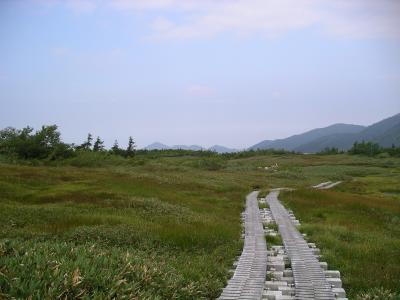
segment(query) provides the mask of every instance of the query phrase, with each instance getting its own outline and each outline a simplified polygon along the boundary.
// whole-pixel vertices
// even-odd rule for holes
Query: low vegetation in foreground
[[[400,268],[399,242],[400,194],[398,187],[400,172],[400,159],[393,157],[371,157],[345,154],[327,155],[306,155],[270,151],[220,155],[214,153],[173,151],[146,151],[124,156],[101,152],[84,151],[59,159],[23,160],[0,155],[0,298],[37,299],[92,299],[213,299],[219,295],[229,276],[229,270],[242,247],[240,239],[241,228],[240,215],[244,207],[245,195],[254,187],[260,187],[264,194],[271,187],[295,187],[298,191],[281,195],[286,204],[291,207],[312,239],[322,248],[322,252],[331,267],[341,271],[345,286],[351,298],[368,293],[398,293]],[[328,180],[345,182],[333,191],[314,191],[306,187]]]
[[[28,166],[1,164],[0,169],[0,221],[2,229],[0,233],[0,283],[1,297],[65,299],[83,298],[198,299],[211,299],[217,297],[228,276],[227,270],[241,249],[240,234],[240,215],[244,204],[243,197],[250,189],[249,181],[241,179],[239,173],[227,171],[217,173],[197,167],[197,159],[159,159],[147,162],[144,166],[124,167],[78,168],[67,166]]]
[[[345,183],[333,190],[324,190],[302,189],[282,194],[280,198],[284,200],[285,204],[294,210],[295,214],[301,221],[301,230],[306,233],[311,241],[317,242],[318,246],[322,249],[323,261],[327,261],[330,268],[340,270],[346,291],[350,299],[400,299],[400,192],[398,184],[400,180],[399,171],[384,168],[380,173],[378,169],[368,175]]]

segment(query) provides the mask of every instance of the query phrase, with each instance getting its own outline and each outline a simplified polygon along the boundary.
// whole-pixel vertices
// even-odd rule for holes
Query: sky
[[[400,0],[123,0],[0,0],[0,129],[9,126],[20,128],[29,125],[38,130],[42,125],[58,124],[65,142],[82,143],[88,132],[101,137],[110,147],[116,138],[124,146],[132,135],[138,146],[143,147],[156,141],[168,144],[198,144],[206,147],[218,144],[242,149],[266,139],[282,138],[308,130],[337,123],[368,125],[400,112]]]

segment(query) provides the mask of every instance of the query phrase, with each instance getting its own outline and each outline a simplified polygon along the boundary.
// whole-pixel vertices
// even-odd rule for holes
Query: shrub
[[[325,155],[337,154],[341,153],[338,148],[334,147],[325,147],[327,148],[323,148],[325,149],[321,151],[316,154]]]
[[[376,156],[380,154],[384,157],[391,156],[400,156],[400,147],[396,147],[393,143],[392,147],[388,148],[384,148],[379,145],[379,144],[371,142],[367,142],[363,141],[361,143],[357,142],[354,143],[352,148],[347,153],[354,154],[372,156]]]
[[[62,142],[61,143],[60,134],[56,125],[52,125],[48,126],[42,126],[42,128],[33,134],[33,128],[29,127],[26,127],[20,130],[10,127],[4,129],[0,131],[0,152],[9,156],[14,156],[21,159],[51,159],[64,158],[73,156],[73,148],[69,145]]]
[[[363,141],[360,143],[356,142],[354,143],[352,148],[349,151],[350,154],[358,154],[370,156],[374,156],[380,153],[381,153],[382,150],[378,143],[368,142]]]
[[[225,160],[215,157],[217,158],[210,158],[202,159],[198,161],[195,163],[195,167],[202,169],[208,170],[210,171],[214,171],[222,169],[226,167],[226,163]]]
[[[126,163],[127,161],[126,159],[120,156],[110,154],[106,152],[94,152],[81,150],[77,151],[75,156],[65,161],[65,164],[67,164],[78,167],[99,167],[111,164],[116,165],[120,165]]]

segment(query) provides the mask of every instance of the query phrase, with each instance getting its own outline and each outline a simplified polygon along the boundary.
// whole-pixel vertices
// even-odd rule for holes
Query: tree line
[[[129,136],[128,145],[126,149],[120,148],[117,139],[111,149],[106,150],[103,142],[99,136],[93,141],[93,136],[89,133],[86,140],[81,145],[70,144],[62,142],[60,133],[57,125],[50,125],[48,126],[43,126],[35,132],[33,128],[28,126],[24,128],[20,129],[9,127],[0,130],[0,154],[11,156],[22,159],[48,159],[53,160],[63,158],[69,158],[74,156],[81,152],[106,152],[125,157],[134,157],[136,150],[136,146],[133,137]]]
[[[384,153],[386,153],[391,156],[400,156],[400,147],[396,147],[393,143],[391,147],[389,147],[385,148],[376,143],[362,141],[361,143],[357,142],[354,143],[352,148],[349,151],[350,154],[360,155],[375,156]]]
[[[392,156],[400,157],[400,147],[396,147],[393,143],[391,147],[382,147],[377,143],[369,141],[364,141],[360,142],[356,141],[353,145],[347,152],[348,153],[353,155],[376,156],[380,154],[384,154],[385,153]],[[317,153],[323,155],[346,153],[344,151],[339,149],[335,147],[326,147],[325,149]]]
[[[125,148],[121,148],[116,140],[110,149],[105,149],[104,142],[98,135],[95,140],[90,132],[83,143],[78,145],[65,143],[61,141],[61,135],[56,125],[43,126],[35,132],[33,128],[28,126],[24,128],[20,129],[9,127],[0,130],[0,154],[21,159],[44,159],[53,160],[70,158],[79,155],[79,153],[106,153],[123,157],[128,158],[138,155],[144,155],[149,158],[153,157],[168,156],[182,156],[186,155],[206,157],[220,155],[215,152],[207,151],[174,150],[170,149],[166,150],[136,150],[136,145],[131,135],[128,140],[128,146]],[[359,155],[374,156],[385,153],[391,156],[400,157],[400,147],[393,146],[388,148],[382,147],[376,143],[363,141],[361,142],[355,142],[352,147],[347,153],[355,155]],[[244,158],[258,155],[275,154],[297,154],[294,152],[290,152],[283,150],[268,149],[264,150],[251,150],[221,154],[220,156],[226,158]],[[334,147],[329,147],[316,154],[325,155],[339,154],[346,152]]]

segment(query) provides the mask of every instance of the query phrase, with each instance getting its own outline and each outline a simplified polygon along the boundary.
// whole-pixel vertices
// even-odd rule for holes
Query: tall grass
[[[367,195],[357,195],[342,191],[320,191],[308,189],[303,189],[292,192],[286,192],[280,196],[288,206],[292,208],[302,224],[302,230],[306,232],[310,239],[318,244],[322,251],[323,259],[327,261],[330,267],[341,271],[345,288],[350,298],[360,298],[364,295],[373,293],[374,289],[381,288],[390,293],[396,293],[400,296],[400,242],[400,204],[399,199]]]
[[[215,299],[228,279],[232,263],[240,252],[242,244],[240,240],[241,226],[240,214],[243,210],[245,195],[255,186],[266,192],[269,188],[286,187],[304,188],[324,181],[339,179],[346,181],[333,192],[311,192],[302,189],[298,194],[287,194],[285,198],[312,237],[322,247],[328,261],[344,273],[344,281],[352,297],[373,286],[372,278],[380,276],[378,283],[386,282],[384,287],[393,291],[400,272],[396,258],[399,237],[397,208],[400,198],[395,187],[400,178],[400,160],[393,158],[373,158],[344,155],[303,155],[283,153],[259,153],[219,156],[214,153],[200,153],[194,154],[179,152],[139,153],[133,158],[124,158],[102,153],[56,161],[27,162],[0,160],[0,298],[65,299],[113,299]],[[263,168],[277,163],[279,167],[273,173]],[[367,270],[378,270],[375,276]]]
[[[244,198],[251,184],[246,180],[231,184],[239,174],[225,174],[212,170],[158,160],[144,165],[120,165],[96,167],[40,166],[0,165],[0,225],[2,229],[0,233],[0,293],[3,298],[29,298],[35,299],[52,298],[109,298],[212,299],[218,296],[227,279],[229,269],[240,250],[240,214],[243,208]]]

